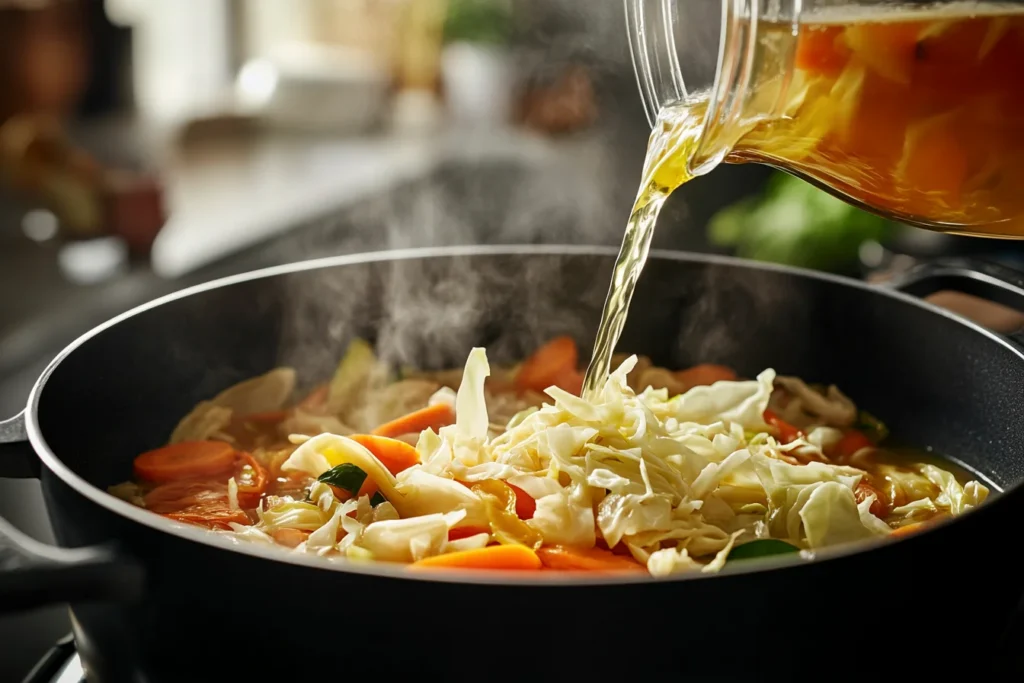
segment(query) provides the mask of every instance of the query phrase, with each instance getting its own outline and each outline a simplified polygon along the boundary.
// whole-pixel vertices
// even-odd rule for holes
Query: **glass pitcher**
[[[643,100],[652,126],[670,127],[682,110],[690,122],[698,111],[701,129],[686,159],[673,160],[690,176],[704,174],[722,162],[763,162],[801,177],[858,206],[902,222],[949,233],[1024,238],[1024,0],[1005,2],[845,0],[625,0],[632,53]]]

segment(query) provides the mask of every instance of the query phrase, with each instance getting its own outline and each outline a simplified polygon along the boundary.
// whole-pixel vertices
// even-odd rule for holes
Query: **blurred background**
[[[315,257],[389,248],[476,243],[618,243],[637,187],[648,131],[628,52],[621,2],[585,0],[0,0],[0,292],[0,416],[16,414],[43,367],[66,343],[117,313],[171,291],[228,274]],[[969,253],[1016,262],[1021,249],[1001,243],[939,236],[877,220],[765,167],[724,167],[680,190],[669,202],[655,246],[727,253],[865,277],[939,255]],[[4,649],[4,667],[24,671],[68,628],[61,610],[0,622],[0,641],[24,646]],[[51,538],[35,483],[0,481],[0,512],[40,539]]]

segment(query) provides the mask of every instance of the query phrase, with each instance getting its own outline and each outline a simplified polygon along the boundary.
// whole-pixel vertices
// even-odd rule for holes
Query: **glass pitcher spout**
[[[671,126],[680,107],[704,112],[699,146],[685,162],[688,175],[701,175],[723,162],[768,164],[801,177],[850,202],[894,220],[950,233],[1024,239],[1024,2],[932,2],[917,4],[887,0],[727,0],[693,3],[683,0],[625,0],[628,31],[641,94],[653,126]],[[717,54],[716,62],[700,64],[699,52]],[[717,32],[717,46],[708,42],[709,22]]]

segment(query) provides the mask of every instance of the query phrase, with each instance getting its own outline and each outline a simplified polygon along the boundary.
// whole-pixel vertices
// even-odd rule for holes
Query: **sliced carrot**
[[[477,549],[457,552],[426,558],[411,564],[410,569],[469,569],[492,570],[539,570],[542,566],[540,558],[532,549],[521,545],[498,545]]]
[[[377,435],[354,435],[349,437],[366,448],[377,457],[386,468],[394,475],[398,474],[408,468],[419,463],[419,454],[413,446],[400,440]]]
[[[452,541],[464,539],[484,533],[490,533],[490,528],[467,526],[465,527],[458,527],[450,529],[448,533],[448,540]]]
[[[567,373],[577,369],[578,361],[578,349],[574,340],[566,335],[554,339],[541,347],[528,359],[524,362],[516,376],[516,387],[521,391],[531,390],[541,392],[566,377]]]
[[[307,540],[311,532],[303,530],[284,528],[272,531],[271,535],[278,544],[288,547],[294,548]]]
[[[675,377],[688,388],[699,386],[709,386],[720,381],[733,381],[737,380],[737,374],[729,367],[711,364],[702,364],[674,373]]]
[[[420,433],[427,429],[438,430],[442,427],[454,424],[455,420],[455,414],[451,407],[444,403],[439,403],[406,415],[381,425],[373,431],[373,435],[393,438],[412,433]]]
[[[266,491],[269,479],[268,471],[249,453],[241,453],[241,466],[235,478],[238,486],[238,503],[240,507],[248,509],[257,507],[261,498]]]
[[[858,430],[852,429],[846,432],[841,439],[832,450],[832,455],[842,458],[848,458],[864,448],[874,448],[875,444],[866,436]]]
[[[614,554],[610,551],[599,548],[587,548],[564,546],[552,546],[539,549],[537,553],[544,566],[550,569],[570,571],[625,571],[646,572],[646,568],[637,562],[631,557],[626,557]]]
[[[902,538],[913,535],[926,529],[927,524],[923,522],[913,523],[899,527],[893,530],[890,535],[893,538]]]
[[[533,518],[536,510],[536,501],[524,490],[507,482],[504,483],[515,493],[515,499],[516,515],[523,520],[528,520]]]
[[[841,73],[850,58],[850,50],[841,39],[843,31],[843,26],[824,26],[820,27],[806,27],[801,30],[798,41],[795,62],[797,68],[817,74],[835,76]]]
[[[787,444],[800,438],[804,435],[798,428],[784,421],[770,409],[765,409],[763,416],[765,422],[776,430],[777,436],[780,443]]]
[[[134,472],[137,478],[155,482],[168,482],[182,479],[206,477],[228,472],[236,463],[236,455],[232,446],[224,442],[216,441],[190,441],[170,445],[141,454],[134,460]]]

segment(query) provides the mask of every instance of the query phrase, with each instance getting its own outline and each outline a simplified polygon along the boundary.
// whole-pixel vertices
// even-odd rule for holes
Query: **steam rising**
[[[267,247],[266,254],[278,263],[336,254],[422,247],[482,244],[592,244],[619,246],[640,176],[647,134],[624,34],[621,3],[522,2],[535,25],[554,31],[530,30],[523,61],[546,73],[569,60],[588,62],[604,100],[597,129],[534,148],[519,138],[474,140],[462,132],[451,146],[478,151],[446,165],[431,177],[381,195],[340,216],[313,223]],[[375,266],[348,267],[286,278],[280,293],[281,323],[278,356],[281,363],[295,365],[306,384],[327,378],[354,336],[373,338],[379,355],[393,364],[432,368],[461,366],[470,347],[486,343],[496,362],[515,362],[555,334],[572,334],[588,352],[611,274],[612,257],[599,262],[552,256],[526,259],[470,258],[401,261]],[[734,324],[739,299],[757,304],[740,306],[743,315],[762,315],[779,295],[749,283],[726,280],[728,271],[705,271],[684,286],[678,281],[654,282],[651,277],[672,277],[659,267],[659,275],[643,275],[625,340],[645,348],[620,348],[625,351],[659,348],[688,363],[731,355],[747,343]],[[705,43],[717,35],[717,23],[704,21],[700,39],[687,45],[698,67],[715,56]],[[664,318],[676,312],[667,301],[682,296],[693,306],[685,320]],[[718,18],[718,0],[690,7],[689,14]],[[701,231],[704,225],[680,225],[666,219],[659,232]],[[688,215],[683,196],[670,203],[676,214]],[[665,313],[650,315],[649,307],[667,306]]]

